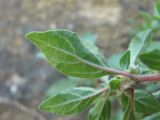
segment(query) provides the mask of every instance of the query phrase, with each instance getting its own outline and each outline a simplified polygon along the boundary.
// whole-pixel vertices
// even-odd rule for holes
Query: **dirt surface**
[[[137,1],[133,0],[0,0],[0,99],[1,104],[0,113],[0,120],[41,120],[33,115],[29,114],[21,109],[14,106],[10,105],[10,103],[4,104],[1,100],[1,98],[6,98],[12,101],[17,101],[28,108],[37,111],[36,107],[40,102],[49,86],[56,80],[65,77],[54,70],[41,58],[37,57],[38,51],[30,42],[25,39],[25,34],[31,31],[44,30],[59,28],[63,28],[78,32],[81,36],[82,35],[88,32],[96,33],[98,37],[97,45],[102,49],[106,56],[110,55],[113,53],[119,52],[125,49],[131,37],[128,32],[131,28],[127,21],[130,18],[138,18],[138,10],[144,10],[149,11],[153,6],[154,0],[151,2],[144,0]],[[83,120],[86,118],[80,117],[64,118],[60,118],[48,113],[40,113],[48,120]]]

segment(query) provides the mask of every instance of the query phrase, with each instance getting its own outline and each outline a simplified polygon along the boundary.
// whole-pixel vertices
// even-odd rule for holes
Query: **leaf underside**
[[[48,61],[55,69],[64,74],[76,77],[87,78],[97,78],[105,75],[110,73],[103,72],[103,71],[95,67],[95,65],[104,65],[101,61],[82,44],[77,34],[73,32],[65,30],[49,30],[51,31],[41,32],[32,32],[28,34],[27,35],[26,37],[30,40],[43,52],[46,57]]]
[[[39,107],[41,109],[46,111],[55,113],[59,115],[70,115],[77,114],[81,112],[91,105],[92,105],[95,100],[101,95],[101,91],[98,91],[92,88],[84,87],[81,87],[77,88],[72,88],[65,90],[62,91],[58,94],[41,103]]]
[[[134,37],[129,45],[129,48],[128,48],[130,51],[130,62],[131,66],[134,65],[138,56],[143,49],[147,42],[149,36],[151,32],[151,30],[149,29],[144,31],[142,32],[141,32]]]

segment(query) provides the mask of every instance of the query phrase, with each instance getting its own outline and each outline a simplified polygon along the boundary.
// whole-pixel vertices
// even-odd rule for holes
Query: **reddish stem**
[[[135,80],[143,82],[148,81],[148,82],[151,81],[160,81],[160,73],[155,74],[141,75],[132,74],[128,72],[124,71],[122,71],[110,68],[99,66],[95,66],[99,68],[99,69],[103,69],[101,70],[112,73],[117,75],[121,75],[129,78]]]
[[[138,80],[141,81],[149,81],[147,82],[152,81],[160,81],[160,74],[152,74],[150,75],[137,75]]]
[[[87,61],[81,60],[84,62],[89,65],[102,70],[102,71],[106,71],[105,72],[117,75],[121,75],[137,81],[143,82],[148,81],[160,81],[160,73],[155,74],[143,75],[132,74],[128,72],[115,69],[104,66],[106,67],[103,66],[100,66],[96,64],[91,63]]]

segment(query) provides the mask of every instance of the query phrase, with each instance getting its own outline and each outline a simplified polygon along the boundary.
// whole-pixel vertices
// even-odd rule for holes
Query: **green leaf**
[[[94,89],[92,88],[84,87],[80,87],[78,88],[72,88],[65,90],[62,91],[58,94],[41,103],[39,107],[41,109],[46,111],[55,113],[61,115],[66,115],[77,114],[81,112],[87,108],[94,103],[99,96],[101,96],[101,94],[104,90],[103,89],[99,90]]]
[[[128,49],[123,55],[120,61],[120,64],[123,69],[126,70],[129,68],[130,64],[130,51]]]
[[[142,62],[150,68],[156,70],[160,70],[160,50],[156,49],[158,50],[154,50],[150,52],[141,54],[139,57]]]
[[[41,32],[32,32],[28,34],[27,33],[27,38],[31,40],[44,54],[51,65],[60,72],[71,76],[85,78],[98,78],[107,74],[111,74],[109,73],[107,73],[102,70],[100,70],[97,66],[101,65],[102,66],[103,64],[99,59],[84,46],[80,40],[78,35],[75,33],[70,31],[64,30],[49,30],[51,31]]]
[[[110,120],[111,116],[111,103],[108,99],[107,102],[105,98],[103,98],[104,96],[100,99],[98,100],[100,101],[97,101],[96,105],[91,109],[89,113],[88,120]]]
[[[140,113],[147,114],[152,114],[160,111],[160,105],[159,101],[154,98],[154,96],[150,95],[144,91],[137,90],[136,92],[135,90],[135,103],[136,111]]]
[[[156,113],[151,115],[144,118],[143,120],[159,120],[160,118],[160,112],[158,112]]]
[[[122,79],[120,78],[114,78],[110,80],[109,83],[110,88],[111,92],[115,91],[115,90],[119,89],[122,82]]]
[[[136,60],[141,51],[144,47],[150,34],[151,30],[149,29],[150,30],[146,30],[137,34],[132,40],[130,44],[128,49],[130,50],[130,63],[131,67],[133,65],[135,65]]]

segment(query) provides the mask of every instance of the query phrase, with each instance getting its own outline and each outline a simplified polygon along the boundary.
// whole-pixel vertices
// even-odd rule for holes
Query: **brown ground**
[[[153,0],[151,3],[146,0],[102,0],[0,0],[0,101],[2,103],[1,98],[5,98],[17,101],[31,109],[36,111],[36,107],[42,99],[45,92],[49,86],[54,81],[63,77],[49,66],[44,60],[38,59],[35,55],[38,51],[33,45],[24,38],[25,34],[31,31],[36,30],[47,30],[53,28],[64,28],[72,30],[77,32],[81,35],[87,32],[92,32],[98,34],[98,40],[97,44],[104,52],[106,56],[124,50],[130,39],[130,35],[128,33],[130,26],[127,22],[129,18],[137,18],[139,10],[150,10],[153,4]],[[40,120],[40,118],[36,118],[35,116],[30,114],[25,111],[21,110],[13,105],[0,103],[1,104],[0,111],[0,120]],[[62,119],[49,114],[45,114],[46,120],[84,120],[85,118],[76,117]]]

